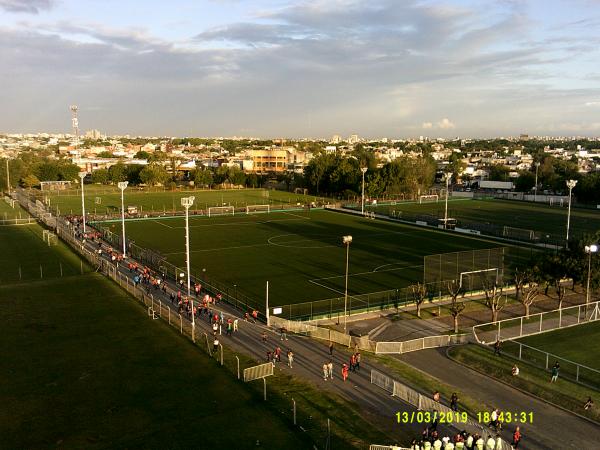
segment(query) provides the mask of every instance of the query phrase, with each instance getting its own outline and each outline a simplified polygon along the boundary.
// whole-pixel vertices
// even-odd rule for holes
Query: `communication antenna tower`
[[[74,140],[75,144],[75,148],[78,149],[79,141],[79,137],[78,116],[78,106],[76,105],[70,105],[70,110],[72,114],[72,125],[73,131],[75,138]]]

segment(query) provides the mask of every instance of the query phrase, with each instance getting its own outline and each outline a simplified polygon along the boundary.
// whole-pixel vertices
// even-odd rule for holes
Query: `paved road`
[[[480,399],[505,411],[533,411],[534,423],[530,425],[522,425],[521,430],[524,436],[523,448],[546,449],[550,450],[559,449],[588,449],[600,447],[597,440],[600,435],[600,427],[563,410],[536,399],[506,385],[467,368],[446,357],[446,349],[432,349],[401,355],[400,359],[463,391],[468,392],[470,396]],[[514,426],[508,428],[513,432]]]

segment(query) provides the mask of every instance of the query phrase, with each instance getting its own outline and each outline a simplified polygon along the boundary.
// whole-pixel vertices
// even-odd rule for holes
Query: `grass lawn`
[[[22,218],[24,219],[29,217],[29,214],[24,210],[17,204],[16,204],[14,208],[12,207],[2,199],[0,197],[0,220],[17,219]]]
[[[318,436],[319,446],[325,433],[324,419],[332,417],[332,441],[337,447],[364,448],[370,440],[381,441],[382,435],[362,419],[354,407],[336,397],[318,392],[307,384],[289,377],[272,376],[269,381],[272,400],[263,403],[260,383],[245,385],[162,321],[149,321],[144,310],[120,288],[95,272],[77,276],[48,278],[27,283],[4,284],[0,286],[0,301],[3,311],[0,321],[3,342],[0,363],[0,429],[3,448],[236,448],[313,448],[313,437]],[[291,394],[299,401],[299,420],[310,433],[303,433],[291,427],[289,418],[278,409],[291,406],[280,399]],[[18,236],[23,249],[30,245],[35,249],[39,238],[26,233]],[[3,246],[12,236],[5,234],[0,242]],[[51,247],[52,251],[62,255],[64,248]],[[251,362],[241,358],[244,366]],[[15,232],[21,228],[9,227]]]
[[[452,235],[420,228],[321,210],[310,211],[212,217],[191,217],[190,222],[191,266],[193,274],[199,278],[216,279],[256,299],[264,299],[265,281],[270,280],[270,305],[280,305],[340,297],[344,296],[346,250],[342,242],[342,235],[353,235],[349,258],[349,294],[355,295],[401,288],[423,279],[423,255],[465,250],[498,247],[496,242],[459,235]],[[185,260],[184,244],[185,220],[180,218],[131,221],[126,222],[127,236],[141,246],[157,250],[176,266],[184,268]],[[119,235],[120,221],[101,224]]]
[[[203,209],[210,207],[227,205],[240,207],[248,205],[295,205],[299,203],[304,204],[324,200],[318,197],[282,191],[259,189],[223,190],[200,190],[160,191],[148,188],[129,187],[124,192],[124,200],[125,206],[136,206],[140,212],[161,211],[169,212],[176,211],[185,211],[181,204],[181,198],[191,195],[195,196],[194,209]],[[119,212],[121,207],[121,196],[120,191],[116,186],[84,185],[86,212],[101,214]],[[81,214],[81,191],[76,188],[64,191],[48,192],[32,191],[42,202],[47,198],[52,209],[58,208],[61,214]],[[96,203],[99,198],[101,203]]]
[[[584,410],[583,405],[590,395],[594,400],[598,395],[598,391],[575,383],[560,377],[557,383],[549,383],[550,373],[542,369],[521,363],[505,353],[502,357],[493,357],[493,349],[470,344],[449,348],[449,355],[454,359],[493,378],[498,379],[541,398],[600,422],[600,410],[596,407],[589,410]],[[516,377],[512,377],[511,370],[514,363],[519,364],[520,374]]]
[[[515,227],[537,231],[554,236],[563,237],[566,229],[567,213],[567,207],[552,206],[527,202],[512,201],[493,199],[478,200],[466,199],[450,199],[448,203],[448,217],[456,218],[463,226],[471,222]],[[368,210],[390,215],[392,211],[400,212],[408,217],[421,214],[444,217],[445,202],[441,199],[438,203],[399,202],[395,205],[367,206]],[[571,232],[574,237],[585,232],[592,233],[600,230],[600,210],[573,209],[571,213]]]

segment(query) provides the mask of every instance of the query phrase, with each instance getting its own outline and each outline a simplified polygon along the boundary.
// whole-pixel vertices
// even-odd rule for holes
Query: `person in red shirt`
[[[348,365],[344,363],[342,367],[342,375],[344,382],[348,377]]]
[[[520,432],[520,428],[521,427],[517,426],[515,431],[513,435],[513,440],[512,445],[513,449],[517,449],[520,442],[522,438],[522,436]]]

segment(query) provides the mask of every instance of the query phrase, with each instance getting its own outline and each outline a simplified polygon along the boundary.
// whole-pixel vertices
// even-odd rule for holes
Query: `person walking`
[[[219,341],[217,336],[215,335],[213,343],[213,350],[215,353],[218,349],[219,345]]]
[[[355,354],[351,355],[349,363],[350,369],[350,371],[355,371]]]
[[[280,332],[282,342],[284,340],[288,341],[287,335],[287,331],[285,327],[281,327]]]
[[[330,379],[333,379],[333,361],[332,363],[331,359],[327,365],[328,369],[328,375]]]
[[[458,412],[458,396],[456,392],[454,392],[451,397],[450,406],[451,410],[456,412],[457,410]]]
[[[323,368],[323,377],[324,381],[327,381],[328,377],[328,370],[327,363],[323,363],[322,370]]]
[[[495,342],[494,347],[494,355],[501,356],[501,351],[500,353],[501,346],[501,342],[499,339]]]
[[[344,363],[342,367],[342,377],[344,382],[347,380],[348,376],[349,369],[347,364]]]
[[[282,351],[280,347],[278,345],[275,350],[275,354],[277,361],[277,362],[281,362],[281,353]]]
[[[513,434],[512,446],[514,450],[518,449],[519,444],[522,439],[522,436],[520,432],[520,428],[521,427],[517,426],[514,433]]]
[[[361,356],[360,352],[357,352],[355,355],[355,370],[358,371],[360,370],[360,366]]]
[[[293,352],[290,349],[287,353],[288,365],[289,368],[292,368],[294,356]]]
[[[265,343],[267,342],[267,335],[265,331],[263,331],[262,336],[262,342]]]
[[[234,332],[238,331],[238,319],[236,318],[233,323],[233,330]]]
[[[334,347],[333,342],[330,341],[329,346],[329,353],[331,357],[333,354]]]
[[[557,381],[559,373],[560,367],[560,366],[557,360],[552,368],[551,374],[552,374],[550,382],[552,383]]]

